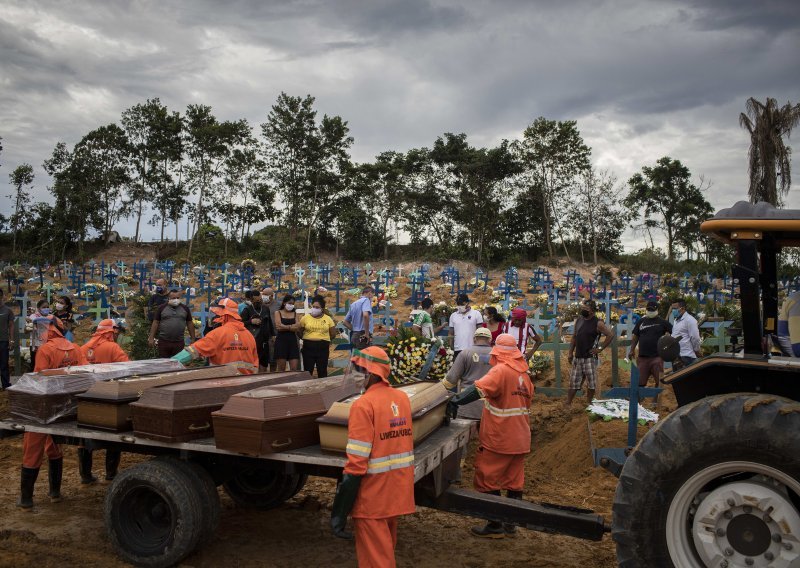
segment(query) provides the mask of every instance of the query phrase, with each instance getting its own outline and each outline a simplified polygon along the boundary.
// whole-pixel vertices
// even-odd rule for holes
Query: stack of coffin
[[[332,377],[259,388],[232,396],[222,409],[213,415],[216,444],[218,448],[253,456],[259,456],[319,444],[319,430],[315,422],[317,418],[325,413],[336,401],[353,395],[358,391],[352,378]]]
[[[181,370],[172,372],[130,376],[112,380],[94,383],[85,393],[78,395],[78,426],[87,427],[118,432],[131,430],[133,426],[129,404],[138,400],[146,389],[167,385],[202,379],[222,378],[239,375],[237,370],[234,366],[224,365]]]
[[[44,424],[73,419],[77,413],[77,395],[88,390],[97,382],[128,376],[135,374],[169,371],[184,368],[179,362],[168,359],[156,359],[153,360],[76,366],[23,374],[15,385],[8,389],[10,413],[13,417]]]
[[[396,390],[404,392],[408,397],[411,404],[413,437],[415,445],[423,440],[437,429],[443,423],[446,409],[446,404],[452,394],[439,382],[420,382],[396,387]],[[348,436],[347,428],[351,405],[362,395],[358,394],[335,403],[325,415],[317,419],[321,447],[324,451],[339,452],[345,452]]]
[[[182,442],[214,436],[211,413],[220,410],[232,395],[260,387],[283,384],[310,379],[310,373],[303,371],[250,375],[211,379],[203,379],[151,388],[145,391],[138,401],[130,404],[135,435],[157,440],[172,442]]]

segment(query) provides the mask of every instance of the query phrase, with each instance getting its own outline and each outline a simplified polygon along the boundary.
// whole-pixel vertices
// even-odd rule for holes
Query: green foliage
[[[136,295],[128,300],[128,307],[126,313],[126,323],[129,329],[128,333],[129,339],[128,349],[131,359],[136,360],[151,359],[157,357],[157,351],[148,345],[148,338],[151,325],[146,316],[146,312],[148,300],[148,296],[144,295]]]

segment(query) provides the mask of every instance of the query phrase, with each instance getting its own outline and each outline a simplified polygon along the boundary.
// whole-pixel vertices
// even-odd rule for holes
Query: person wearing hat
[[[99,323],[94,335],[80,348],[88,364],[98,364],[130,361],[128,355],[117,343],[117,339],[123,328],[120,324],[111,319],[105,319]],[[87,485],[94,484],[98,480],[92,473],[93,451],[82,446],[78,446],[78,455],[79,472],[82,484]],[[107,449],[105,462],[106,470],[106,481],[112,481],[116,476],[121,457],[121,451],[114,449]]]
[[[585,380],[587,387],[587,404],[592,402],[597,387],[598,377],[599,353],[610,345],[615,336],[615,332],[596,316],[597,310],[596,303],[590,299],[582,303],[579,315],[575,322],[568,355],[568,361],[572,365],[570,373],[568,393],[564,405],[568,409]],[[606,337],[603,345],[599,346],[600,336]]]
[[[516,338],[518,348],[528,361],[530,360],[543,341],[532,325],[527,322],[527,312],[522,308],[518,307],[511,310],[511,317],[509,321],[505,323],[503,332],[508,334]]]
[[[475,330],[479,327],[485,327],[481,313],[471,307],[469,297],[465,294],[459,294],[456,301],[457,309],[449,318],[449,337],[453,337],[453,343],[454,357],[458,356],[459,352],[473,345],[473,338]]]
[[[671,334],[673,327],[669,322],[659,317],[657,301],[649,301],[646,306],[645,316],[637,321],[632,332],[632,339],[627,358],[632,359],[638,344],[638,355],[636,362],[639,373],[639,386],[646,386],[650,376],[654,377],[655,387],[659,386],[660,378],[663,373],[663,361],[659,354],[657,345],[659,338],[667,334]]]
[[[245,328],[239,315],[237,302],[229,298],[221,298],[217,306],[212,307],[210,311],[215,314],[218,325],[202,338],[186,348],[172,358],[184,364],[203,357],[208,358],[210,364],[217,364],[238,363],[240,373],[249,374],[257,372],[259,363],[256,344],[252,334]]]
[[[475,381],[483,377],[491,368],[490,361],[492,332],[487,328],[481,326],[473,333],[473,345],[461,351],[456,358],[442,383],[449,390],[457,389],[462,392],[474,385]],[[458,410],[458,418],[464,418],[476,420],[480,420],[484,406],[481,401],[477,400],[472,403],[462,406]]]
[[[490,354],[491,369],[471,386],[452,398],[448,405],[448,415],[455,416],[459,406],[482,399],[484,403],[479,432],[479,445],[475,459],[474,488],[479,492],[500,495],[504,489],[508,498],[522,499],[524,486],[524,474],[525,456],[530,453],[531,437],[529,415],[534,389],[527,372],[528,366],[515,338],[508,334],[500,334]],[[486,525],[471,528],[473,536],[488,538],[501,538],[516,531],[516,526],[490,520]]]
[[[25,431],[23,438],[23,458],[21,472],[21,492],[17,506],[25,510],[32,510],[34,486],[45,454],[48,458],[49,496],[52,502],[62,501],[60,492],[63,469],[63,455],[59,446],[55,443],[50,435]],[[34,372],[85,364],[86,362],[79,346],[65,339],[66,328],[62,320],[51,314],[34,322],[44,342],[38,350]]]
[[[390,360],[385,351],[379,347],[371,346],[362,350],[354,349],[351,361],[354,367],[366,375],[366,392],[352,404],[348,422],[347,460],[332,507],[331,526],[334,535],[341,538],[353,538],[346,530],[347,516],[352,512],[357,559],[360,567],[395,567],[394,552],[397,540],[397,517],[415,512],[414,491],[414,460],[411,405],[407,395],[403,391],[391,388],[388,379],[390,375]]]

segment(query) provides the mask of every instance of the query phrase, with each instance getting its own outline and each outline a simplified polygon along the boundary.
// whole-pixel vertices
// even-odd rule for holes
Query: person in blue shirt
[[[358,349],[362,349],[368,346],[371,341],[374,328],[372,313],[372,300],[374,296],[374,289],[370,286],[365,286],[362,290],[362,296],[352,304],[342,324],[350,330],[350,341],[353,346]]]

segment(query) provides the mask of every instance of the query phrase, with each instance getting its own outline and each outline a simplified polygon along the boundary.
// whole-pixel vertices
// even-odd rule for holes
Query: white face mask
[[[463,305],[457,307],[458,312],[462,314],[466,313],[468,311],[468,307]]]
[[[289,311],[293,311],[295,307],[294,304],[286,304],[285,307],[286,310]]]
[[[646,317],[650,318],[654,318],[658,316],[658,311],[656,310],[647,310],[646,313]]]
[[[264,303],[270,303],[272,298],[271,295],[262,295],[262,299]]]
[[[320,316],[323,312],[324,311],[320,308],[316,308],[312,307],[310,310],[311,315],[316,317]]]
[[[55,305],[55,309],[58,310],[63,310],[65,307],[66,306],[62,303],[56,303]]]
[[[168,304],[174,307],[180,305],[180,299],[170,299]]]

